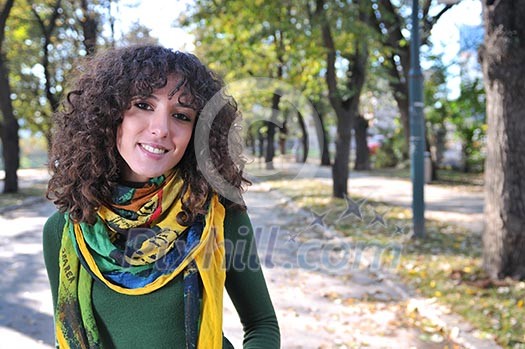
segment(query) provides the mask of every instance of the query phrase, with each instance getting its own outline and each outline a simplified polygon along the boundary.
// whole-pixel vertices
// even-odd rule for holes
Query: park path
[[[281,328],[283,348],[440,348],[446,347],[469,348],[498,348],[492,341],[476,339],[475,330],[459,318],[428,299],[421,299],[399,282],[395,274],[395,265],[371,265],[375,255],[393,246],[387,245],[357,254],[358,249],[345,238],[321,224],[312,213],[298,208],[285,196],[260,182],[250,187],[246,196],[247,205],[257,239],[259,252]],[[402,200],[410,183],[402,180],[361,176],[351,179],[353,194],[387,202],[398,200],[394,204],[405,204]],[[449,212],[453,214],[455,205],[465,205],[464,210],[477,214],[481,209],[475,199],[479,193],[458,193],[454,195],[445,188],[436,188],[429,193],[437,194],[429,205],[436,219],[451,220]],[[424,340],[421,332],[407,321],[411,310],[416,310],[434,323],[454,332],[453,341],[434,336]],[[229,303],[225,312],[226,323],[225,331],[238,346],[242,342],[233,308]],[[452,200],[449,208],[445,199],[447,194],[460,201]],[[397,188],[398,192],[390,190],[390,196],[385,196],[386,188]],[[455,218],[461,221],[461,212]]]
[[[422,300],[412,296],[410,290],[398,282],[388,266],[370,269],[366,257],[357,260],[348,250],[349,244],[325,227],[313,223],[312,215],[297,208],[279,192],[271,191],[263,184],[255,184],[245,195],[256,236],[263,269],[280,324],[283,348],[443,348],[448,342],[422,341],[419,330],[406,321],[408,304],[421,304]],[[41,233],[43,224],[53,210],[52,205],[42,200],[0,213],[0,294],[0,328],[1,348],[53,348],[51,298],[42,258]],[[224,330],[237,349],[242,347],[241,328],[232,305],[226,297]],[[465,341],[464,347],[477,348],[497,348],[491,341]],[[469,329],[459,328],[458,342],[469,336]],[[371,188],[379,188],[370,177],[367,185]],[[437,321],[456,321],[445,316]]]
[[[42,228],[48,216],[54,211],[54,207],[43,199],[30,205],[5,212],[0,216],[0,281],[0,329],[0,349],[14,348],[35,349],[54,348],[52,301],[42,255]]]
[[[425,343],[419,339],[419,331],[404,322],[406,305],[402,286],[386,281],[382,272],[368,270],[365,260],[361,266],[348,265],[354,261],[341,259],[341,254],[348,253],[334,245],[327,247],[334,240],[333,236],[327,237],[323,228],[310,224],[313,218],[291,206],[279,192],[270,191],[262,184],[251,187],[246,196],[247,204],[257,240],[265,275],[281,328],[283,348],[354,348],[359,347],[382,348],[442,348],[443,344]],[[228,304],[225,313],[225,332],[239,348],[242,342],[237,320],[232,305]]]

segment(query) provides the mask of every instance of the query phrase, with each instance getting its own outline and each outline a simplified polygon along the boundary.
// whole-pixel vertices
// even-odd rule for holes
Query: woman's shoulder
[[[45,240],[53,240],[60,241],[65,223],[64,214],[58,211],[56,211],[48,218],[44,225],[43,232]]]
[[[52,287],[54,291],[58,286],[58,264],[63,228],[65,223],[64,214],[59,212],[54,212],[47,220],[43,229],[43,249],[44,259]]]
[[[250,220],[246,209],[242,207],[235,205],[237,206],[225,206],[225,225],[229,226],[231,225],[236,226],[240,226],[249,224]]]

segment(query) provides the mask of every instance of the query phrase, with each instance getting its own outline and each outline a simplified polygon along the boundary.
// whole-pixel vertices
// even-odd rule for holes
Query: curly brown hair
[[[132,98],[148,96],[155,90],[166,86],[170,74],[182,79],[185,97],[190,96],[191,107],[196,110],[198,116],[210,99],[220,99],[220,110],[216,111],[209,134],[210,161],[215,171],[240,194],[244,185],[251,183],[243,176],[242,145],[240,137],[233,137],[235,121],[240,116],[234,99],[222,93],[224,82],[208,69],[192,54],[172,50],[159,46],[149,45],[127,47],[104,51],[92,57],[84,58],[79,65],[78,75],[73,81],[60,110],[54,114],[53,138],[48,168],[51,173],[46,195],[57,207],[60,212],[67,212],[73,220],[93,224],[96,220],[96,211],[101,205],[110,204],[113,192],[119,181],[124,162],[116,148],[116,134],[125,110],[130,109]],[[203,208],[211,193],[216,191],[205,177],[197,162],[194,140],[195,129],[185,154],[177,166],[185,183],[180,194],[183,199],[183,214],[178,217],[180,223],[187,225],[194,221],[197,214],[203,212]],[[222,198],[225,203],[245,209],[244,205]]]

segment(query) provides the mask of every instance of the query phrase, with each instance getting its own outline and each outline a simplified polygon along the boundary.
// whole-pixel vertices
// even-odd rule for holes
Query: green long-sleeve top
[[[182,277],[180,274],[165,286],[149,294],[134,296],[126,295],[115,292],[96,279],[93,284],[92,301],[96,321],[104,348],[144,349],[148,348],[163,349],[184,348],[185,342],[183,303],[183,288]],[[258,348],[271,349],[280,347],[280,337],[278,324],[257,255],[251,222],[246,212],[227,208],[224,224],[227,269],[225,287],[239,315],[244,331],[243,348]],[[43,230],[44,257],[52,292],[53,303],[56,307],[59,278],[59,253],[63,229],[65,222],[63,215],[57,212],[48,219]],[[233,348],[225,337],[223,341],[223,348]]]

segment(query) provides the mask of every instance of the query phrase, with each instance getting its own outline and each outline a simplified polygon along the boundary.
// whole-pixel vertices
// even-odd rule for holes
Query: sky
[[[151,29],[150,35],[158,38],[161,44],[167,47],[180,50],[191,51],[195,48],[192,42],[192,37],[181,28],[176,28],[173,23],[186,8],[187,4],[191,3],[191,0],[120,0],[114,13],[121,21],[121,25],[120,29],[128,27],[133,23],[137,21]]]
[[[457,55],[459,48],[459,28],[464,25],[469,25],[473,26],[480,25],[482,21],[481,14],[481,0],[463,0],[458,4],[446,12],[434,26],[431,35],[431,39],[435,46],[435,51],[444,53],[444,59],[449,60],[453,59]]]
[[[481,0],[463,0],[445,13],[435,25],[431,34],[431,39],[434,44],[433,52],[438,53],[443,53],[443,61],[445,65],[450,65],[448,70],[449,74],[447,81],[447,86],[449,90],[449,98],[453,99],[459,96],[459,87],[460,83],[459,70],[459,66],[453,63],[457,60],[459,49],[459,28],[463,25],[480,25],[482,21],[481,12]]]

